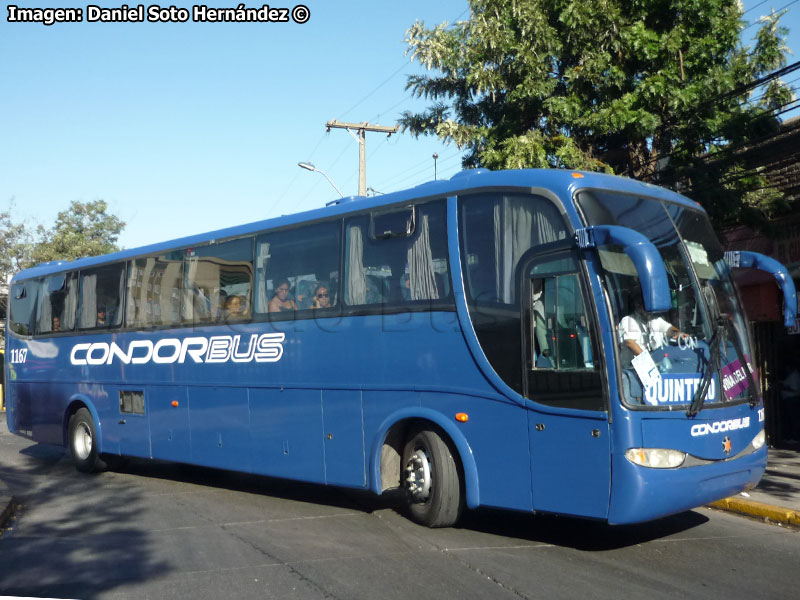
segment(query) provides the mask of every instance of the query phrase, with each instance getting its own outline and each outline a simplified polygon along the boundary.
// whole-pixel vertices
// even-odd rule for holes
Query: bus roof
[[[270,229],[275,229],[371,209],[398,204],[415,199],[451,196],[467,190],[507,188],[547,188],[564,199],[581,189],[607,189],[632,194],[638,194],[678,203],[702,211],[700,205],[681,195],[661,187],[628,178],[591,172],[560,169],[534,169],[491,171],[484,169],[462,170],[447,180],[431,181],[408,189],[372,197],[352,196],[332,201],[324,207],[175,239],[99,256],[78,259],[74,261],[55,261],[38,265],[20,272],[12,280],[33,278],[59,272],[84,268],[206,243],[213,240],[222,240],[240,237]]]

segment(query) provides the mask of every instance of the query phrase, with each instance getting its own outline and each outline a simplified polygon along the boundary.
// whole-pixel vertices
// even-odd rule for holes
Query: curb
[[[773,522],[790,525],[800,526],[800,511],[792,509],[784,508],[749,500],[745,500],[735,497],[730,497],[709,504],[710,507],[762,519],[766,519]]]

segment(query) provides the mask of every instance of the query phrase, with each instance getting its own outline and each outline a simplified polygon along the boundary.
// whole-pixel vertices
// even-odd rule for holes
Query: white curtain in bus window
[[[520,257],[533,246],[554,242],[566,237],[562,219],[556,208],[549,202],[532,202],[530,197],[507,196],[495,203],[493,216],[494,228],[496,285],[498,298],[504,303],[511,303],[515,302],[514,293],[516,283],[513,277]]]
[[[461,197],[461,208],[465,279],[470,300],[482,305],[503,304],[519,304],[514,296],[517,283],[514,279],[519,260],[530,248],[564,239],[567,235],[564,220],[554,203],[541,196],[516,194],[512,195],[491,194]]]
[[[149,327],[179,324],[184,273],[183,251],[177,251],[167,255],[131,260],[128,286],[127,325],[135,327]]]
[[[429,221],[429,215],[423,214],[421,221],[419,234],[408,250],[407,262],[409,267],[409,291],[411,300],[436,300],[440,297],[434,272],[433,258],[430,244]]]
[[[82,290],[81,299],[81,309],[79,321],[79,328],[83,329],[95,327],[97,322],[97,307],[96,284],[97,275],[92,274],[90,275],[83,275],[81,278],[81,286]]]
[[[348,244],[346,301],[348,305],[354,305],[365,304],[367,291],[366,282],[366,272],[363,261],[363,242],[361,225],[352,225],[348,227]]]
[[[81,272],[80,293],[80,307],[78,323],[78,329],[84,329],[115,327],[120,325],[122,321],[121,301],[124,293],[125,272],[124,263],[83,271]]]
[[[269,300],[266,282],[266,274],[270,256],[269,252],[270,248],[270,243],[265,241],[257,244],[256,269],[256,281],[255,312],[260,313],[267,313]]]
[[[76,316],[77,300],[77,279],[75,274],[59,274],[45,278],[38,314],[38,333],[56,333],[60,331],[70,331],[74,329]]]

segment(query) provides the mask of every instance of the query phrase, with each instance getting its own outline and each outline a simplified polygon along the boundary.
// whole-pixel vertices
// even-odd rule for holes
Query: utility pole
[[[365,135],[367,131],[385,133],[389,137],[398,131],[398,126],[390,127],[375,125],[371,125],[367,122],[359,123],[349,123],[339,122],[335,119],[326,123],[326,127],[328,132],[333,128],[345,129],[359,144],[359,181],[358,196],[366,196],[366,164]],[[354,129],[357,134],[352,133]]]

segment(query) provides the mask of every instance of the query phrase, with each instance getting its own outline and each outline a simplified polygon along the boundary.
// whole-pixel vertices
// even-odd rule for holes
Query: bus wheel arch
[[[86,407],[81,407],[71,414],[68,424],[68,445],[72,459],[78,471],[92,473],[104,470],[106,466],[101,457],[98,448],[98,436],[93,417]]]
[[[99,418],[91,403],[80,397],[73,397],[65,413],[64,426],[64,444],[69,451],[77,470],[86,473],[94,473],[106,470],[109,466],[106,455],[101,454],[101,440]]]
[[[407,496],[410,515],[417,522],[434,527],[449,526],[455,522],[464,507],[477,508],[479,500],[477,471],[471,449],[457,427],[442,419],[436,418],[439,413],[433,413],[433,417],[423,416],[412,416],[394,421],[391,425],[386,427],[379,446],[373,454],[373,487],[378,494],[391,489],[402,489]],[[434,478],[442,481],[444,487],[434,489],[432,498],[428,480],[419,491],[413,487],[425,473],[430,473],[431,469],[435,469]],[[441,506],[439,500],[444,498],[442,492],[449,500],[448,508]]]
[[[448,527],[453,525],[459,520],[464,507],[465,499],[463,468],[457,451],[449,438],[440,428],[422,425],[413,429],[404,447],[402,462],[403,487],[406,493],[408,515],[417,523],[430,527]]]

